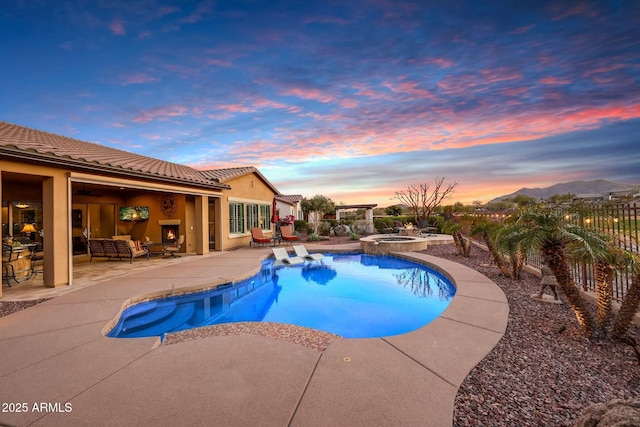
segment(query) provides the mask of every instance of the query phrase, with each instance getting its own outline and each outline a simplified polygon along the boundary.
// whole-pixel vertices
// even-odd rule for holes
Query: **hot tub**
[[[361,250],[366,254],[375,255],[385,255],[391,252],[405,252],[426,250],[429,239],[415,236],[401,236],[394,234],[379,234],[365,237],[360,239]]]

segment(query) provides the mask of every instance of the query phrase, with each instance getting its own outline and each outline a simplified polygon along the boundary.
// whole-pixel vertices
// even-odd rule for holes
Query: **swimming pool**
[[[107,336],[125,338],[158,336],[163,337],[166,333],[204,326],[233,322],[258,321],[286,323],[327,331],[347,338],[369,338],[402,334],[420,328],[439,316],[449,304],[455,293],[455,288],[445,276],[423,265],[390,256],[375,256],[364,254],[325,254],[324,259],[295,266],[274,267],[272,258],[264,261],[260,272],[249,279],[233,284],[224,285],[213,290],[153,300],[137,304],[125,309],[117,323]]]

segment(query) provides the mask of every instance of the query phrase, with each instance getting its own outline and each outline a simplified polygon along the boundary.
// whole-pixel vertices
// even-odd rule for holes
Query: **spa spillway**
[[[405,252],[425,250],[427,247],[428,239],[422,237],[412,236],[401,236],[394,234],[379,234],[365,237],[360,239],[360,243],[363,253],[373,255],[385,255],[391,252]]]

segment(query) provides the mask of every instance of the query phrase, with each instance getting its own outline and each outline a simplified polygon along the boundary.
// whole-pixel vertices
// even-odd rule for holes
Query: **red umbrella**
[[[277,203],[275,197],[274,198],[272,204],[272,214],[271,221],[272,223],[276,223],[280,220],[278,215],[277,214]]]

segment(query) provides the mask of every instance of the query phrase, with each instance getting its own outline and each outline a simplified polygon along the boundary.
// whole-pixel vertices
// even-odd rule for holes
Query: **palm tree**
[[[476,236],[480,236],[487,247],[493,261],[500,270],[502,275],[507,278],[511,278],[512,277],[508,269],[504,258],[502,254],[498,249],[495,243],[495,233],[502,227],[499,223],[485,219],[482,219],[475,222],[471,227],[470,234]]]
[[[630,263],[629,268],[633,273],[631,286],[629,288],[626,293],[613,326],[612,335],[614,339],[621,339],[627,332],[633,320],[635,314],[638,310],[640,303],[640,259],[636,254],[632,254],[629,258],[631,262]]]
[[[584,251],[593,254],[593,259],[597,259],[609,249],[608,242],[599,234],[569,222],[562,211],[556,207],[544,207],[536,206],[520,213],[515,223],[507,228],[503,235],[503,239],[508,239],[507,245],[518,244],[521,250],[526,251],[530,249],[541,251],[543,261],[553,272],[560,288],[563,292],[583,331],[587,337],[592,337],[596,330],[596,323],[587,303],[573,279],[570,270],[571,251],[579,247]]]
[[[451,220],[448,220],[443,225],[443,232],[447,233],[452,235],[458,254],[464,256],[469,256],[465,254],[465,243],[464,238],[462,234],[462,226],[461,224]]]

